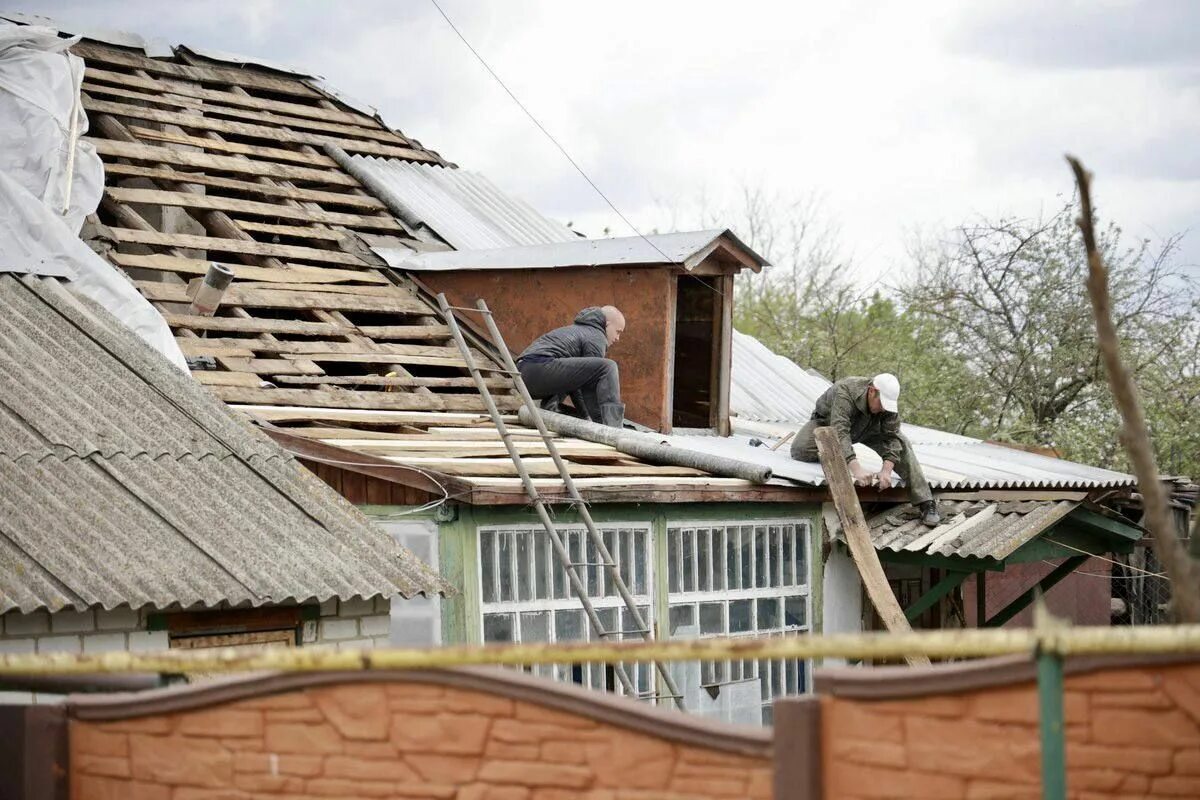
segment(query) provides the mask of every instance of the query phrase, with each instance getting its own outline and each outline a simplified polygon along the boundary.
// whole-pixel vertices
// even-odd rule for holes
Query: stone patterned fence
[[[872,798],[1041,798],[1037,691],[1032,661],[1025,658],[1005,658],[924,668],[836,669],[816,673],[817,697],[782,701],[776,704],[776,787],[789,787],[775,796],[802,800]],[[1066,662],[1065,696],[1067,784],[1071,798],[1200,798],[1200,661],[1134,658],[1083,659]]]
[[[78,800],[141,798],[148,800],[248,800],[252,798],[439,798],[514,800],[695,798],[767,798],[771,796],[770,731],[707,722],[631,701],[500,670],[459,670],[438,672],[289,674],[113,697],[74,699],[68,706],[69,796]]]

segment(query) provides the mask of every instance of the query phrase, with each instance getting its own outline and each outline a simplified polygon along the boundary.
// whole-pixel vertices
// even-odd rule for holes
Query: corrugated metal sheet
[[[574,238],[551,244],[512,246],[499,246],[495,249],[479,249],[468,251],[451,251],[416,254],[407,249],[372,248],[393,267],[417,272],[433,271],[503,269],[542,269],[578,266],[622,266],[676,264],[689,269],[706,256],[720,239],[747,253],[759,267],[767,266],[767,262],[748,248],[728,230],[707,230],[701,231],[599,239]]]
[[[1000,503],[983,501],[942,501],[940,505],[943,523],[931,529],[921,523],[917,509],[908,503],[895,507],[868,520],[875,549],[949,556],[1004,559],[1072,512],[1080,504],[1075,501],[1033,501]],[[843,538],[839,528],[838,537]]]
[[[357,155],[352,159],[381,181],[414,217],[427,225],[457,250],[480,250],[525,245],[572,241],[579,238],[566,227],[543,216],[528,204],[503,192],[481,174],[464,170],[398,160]]]
[[[278,602],[296,600],[427,594],[448,589],[438,576],[266,438],[235,417],[208,393],[97,308],[70,296],[54,279],[0,277],[0,481],[0,611],[150,605],[155,607]]]
[[[823,474],[818,464],[804,464],[790,460],[787,444],[774,453],[744,445],[752,437],[775,440],[795,431],[809,419],[818,397],[832,384],[771,351],[751,336],[733,332],[730,404],[736,436],[724,440],[707,437],[687,437],[689,445],[725,455],[769,462],[778,477],[815,485],[824,484]],[[1086,488],[1132,486],[1137,480],[1131,475],[1017,450],[959,435],[904,423],[902,430],[911,443],[931,485],[936,489],[1043,488]],[[870,470],[881,466],[877,454],[860,445],[855,446],[861,462]]]

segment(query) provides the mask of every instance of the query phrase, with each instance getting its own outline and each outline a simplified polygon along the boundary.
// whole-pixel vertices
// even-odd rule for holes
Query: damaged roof
[[[256,605],[289,601],[442,593],[449,588],[440,577],[261,434],[235,416],[97,305],[68,292],[55,278],[0,273],[0,479],[0,611],[101,607]]]
[[[997,445],[974,438],[903,423],[902,431],[912,444],[931,486],[936,489],[957,489],[1110,488],[1136,485],[1135,476]],[[790,360],[774,353],[755,338],[734,330],[731,375],[730,405],[735,436],[730,439],[723,454],[734,458],[732,448],[747,452],[744,443],[751,437],[780,439],[796,431],[809,420],[818,398],[832,383],[808,372]],[[825,482],[820,465],[791,461],[786,443],[777,451],[759,457],[768,459],[777,476],[818,486]],[[855,449],[867,469],[879,469],[879,456],[860,444]],[[706,449],[718,446],[699,441],[696,446]]]

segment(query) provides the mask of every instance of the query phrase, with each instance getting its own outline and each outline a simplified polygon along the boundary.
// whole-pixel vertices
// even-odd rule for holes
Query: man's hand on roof
[[[869,486],[872,481],[872,474],[867,472],[860,464],[858,459],[849,462],[849,468],[855,484],[861,487]]]
[[[893,464],[889,461],[885,460],[880,471],[876,477],[877,488],[882,491],[892,488],[894,484]]]

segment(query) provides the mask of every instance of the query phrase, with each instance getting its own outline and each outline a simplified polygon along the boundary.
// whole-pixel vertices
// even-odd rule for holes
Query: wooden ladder
[[[564,569],[573,593],[580,601],[594,634],[602,640],[634,633],[649,642],[654,639],[653,630],[643,616],[591,516],[588,508],[555,444],[555,435],[548,430],[541,418],[538,407],[523,381],[521,375],[485,301],[480,298],[475,309],[451,306],[440,292],[437,302],[458,348],[520,477],[526,493],[549,538],[557,558]],[[577,511],[600,561],[596,563],[573,561],[551,516],[548,501],[540,495],[497,407],[495,401],[460,329],[454,313],[458,310],[480,314],[502,359],[503,371],[511,377],[524,405],[528,409],[542,440],[560,476],[572,505]],[[598,565],[605,570],[611,583],[616,589],[636,629],[632,631],[609,631],[605,629],[592,603],[579,569]],[[614,672],[625,693],[631,696],[660,701],[669,696],[680,710],[684,709],[683,700],[671,675],[662,661],[654,664],[665,692],[639,693],[623,663],[614,663]]]

